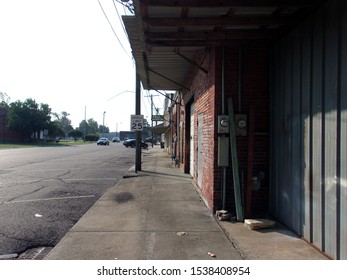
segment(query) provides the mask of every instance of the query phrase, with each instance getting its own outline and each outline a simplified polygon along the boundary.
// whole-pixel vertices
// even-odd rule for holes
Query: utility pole
[[[102,136],[104,136],[105,126],[105,115],[106,111],[104,111],[103,114],[103,123],[102,132]]]
[[[85,107],[84,122],[84,141],[85,143],[86,135],[86,105]]]
[[[153,96],[152,94],[150,95],[151,101],[151,126],[153,129]],[[151,141],[152,145],[152,149],[154,145],[153,140],[154,142],[154,133],[152,129],[152,139]]]
[[[135,173],[137,173],[139,171],[141,171],[141,145],[141,131],[136,131],[136,147],[135,166]],[[136,88],[135,93],[136,91],[135,110],[135,114],[137,115],[141,115],[141,106],[140,100],[141,102],[141,94],[140,89],[141,91],[140,84],[140,78],[137,72],[136,73]]]
[[[151,94],[148,96],[145,97],[150,97],[151,101],[151,126],[153,129],[153,122],[154,124],[153,117],[153,106],[154,108],[153,97],[154,95]],[[152,129],[152,148],[154,144],[153,142],[154,138],[154,133]],[[156,95],[154,96],[158,96],[160,95]]]

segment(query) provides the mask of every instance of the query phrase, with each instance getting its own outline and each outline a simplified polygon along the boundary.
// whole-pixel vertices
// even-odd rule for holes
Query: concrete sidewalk
[[[244,227],[242,223],[221,222],[216,220],[209,209],[205,206],[192,182],[192,178],[175,167],[167,153],[158,146],[142,152],[142,171],[138,173],[136,177],[134,172],[129,172],[128,176],[106,192],[66,235],[46,257],[45,260],[99,260],[129,259],[152,260],[164,260],[239,259],[265,260],[276,259],[328,259],[304,241],[300,239],[288,230],[280,226],[272,229],[253,231]]]

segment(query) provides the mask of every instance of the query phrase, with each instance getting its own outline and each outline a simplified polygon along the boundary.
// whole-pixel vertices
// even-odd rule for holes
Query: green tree
[[[88,123],[90,131],[89,130],[89,134],[96,134],[98,131],[98,124],[94,119],[90,118],[89,120],[88,118]]]
[[[63,136],[65,136],[69,131],[73,130],[73,128],[71,124],[71,120],[68,117],[70,114],[64,111],[60,113],[62,114],[53,113],[54,116],[56,120],[58,127],[59,128],[64,132]]]
[[[88,133],[89,129],[88,123],[84,120],[80,122],[78,129],[83,132],[84,137],[87,133]]]
[[[87,123],[85,120],[81,121],[79,126],[79,130],[85,132],[85,134],[96,134],[98,131],[98,123],[93,119],[91,118],[87,120]]]
[[[76,141],[83,136],[83,134],[80,130],[76,129],[74,130],[72,130],[68,132],[68,136],[71,137],[73,137],[75,141]]]
[[[110,132],[109,127],[101,125],[99,125],[98,132],[101,133],[109,133]]]
[[[51,108],[46,104],[41,103],[41,104],[36,103],[36,101],[30,98],[23,102],[19,101],[20,100],[10,103],[8,110],[8,127],[13,130],[17,132],[22,136],[23,140],[30,138],[30,136],[34,134],[34,137],[38,137],[40,131],[45,130],[50,128],[51,122]]]
[[[8,95],[6,93],[0,92],[0,108],[8,109],[7,108],[9,107],[10,99]]]
[[[48,134],[51,138],[60,137],[65,137],[66,135],[66,133],[59,127],[59,123],[56,121],[52,121],[48,126]]]

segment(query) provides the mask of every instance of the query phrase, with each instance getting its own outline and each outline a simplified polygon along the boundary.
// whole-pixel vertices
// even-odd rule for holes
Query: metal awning
[[[209,47],[222,46],[237,46],[271,42],[301,22],[311,13],[327,1],[315,0],[133,0],[135,16],[123,16],[123,19],[136,63],[136,68],[145,89],[168,90],[178,90],[189,89],[186,79],[188,71],[193,67],[203,71],[195,61],[195,55],[197,51],[206,52]]]
[[[155,134],[158,135],[165,133],[171,128],[171,126],[167,126],[163,124],[159,124],[159,125],[153,127],[149,127],[149,130]]]

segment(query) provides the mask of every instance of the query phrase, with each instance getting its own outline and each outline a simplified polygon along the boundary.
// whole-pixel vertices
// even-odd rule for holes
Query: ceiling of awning
[[[149,127],[149,130],[155,134],[158,135],[162,134],[166,132],[170,129],[170,126],[165,126],[164,123],[158,125],[153,127]]]
[[[199,68],[193,61],[196,51],[216,46],[236,46],[271,42],[273,40],[302,22],[306,17],[325,2],[320,0],[134,0],[135,16],[122,16],[127,31],[138,73],[145,89],[168,90],[178,90],[189,89],[185,82],[187,71],[193,65]]]

